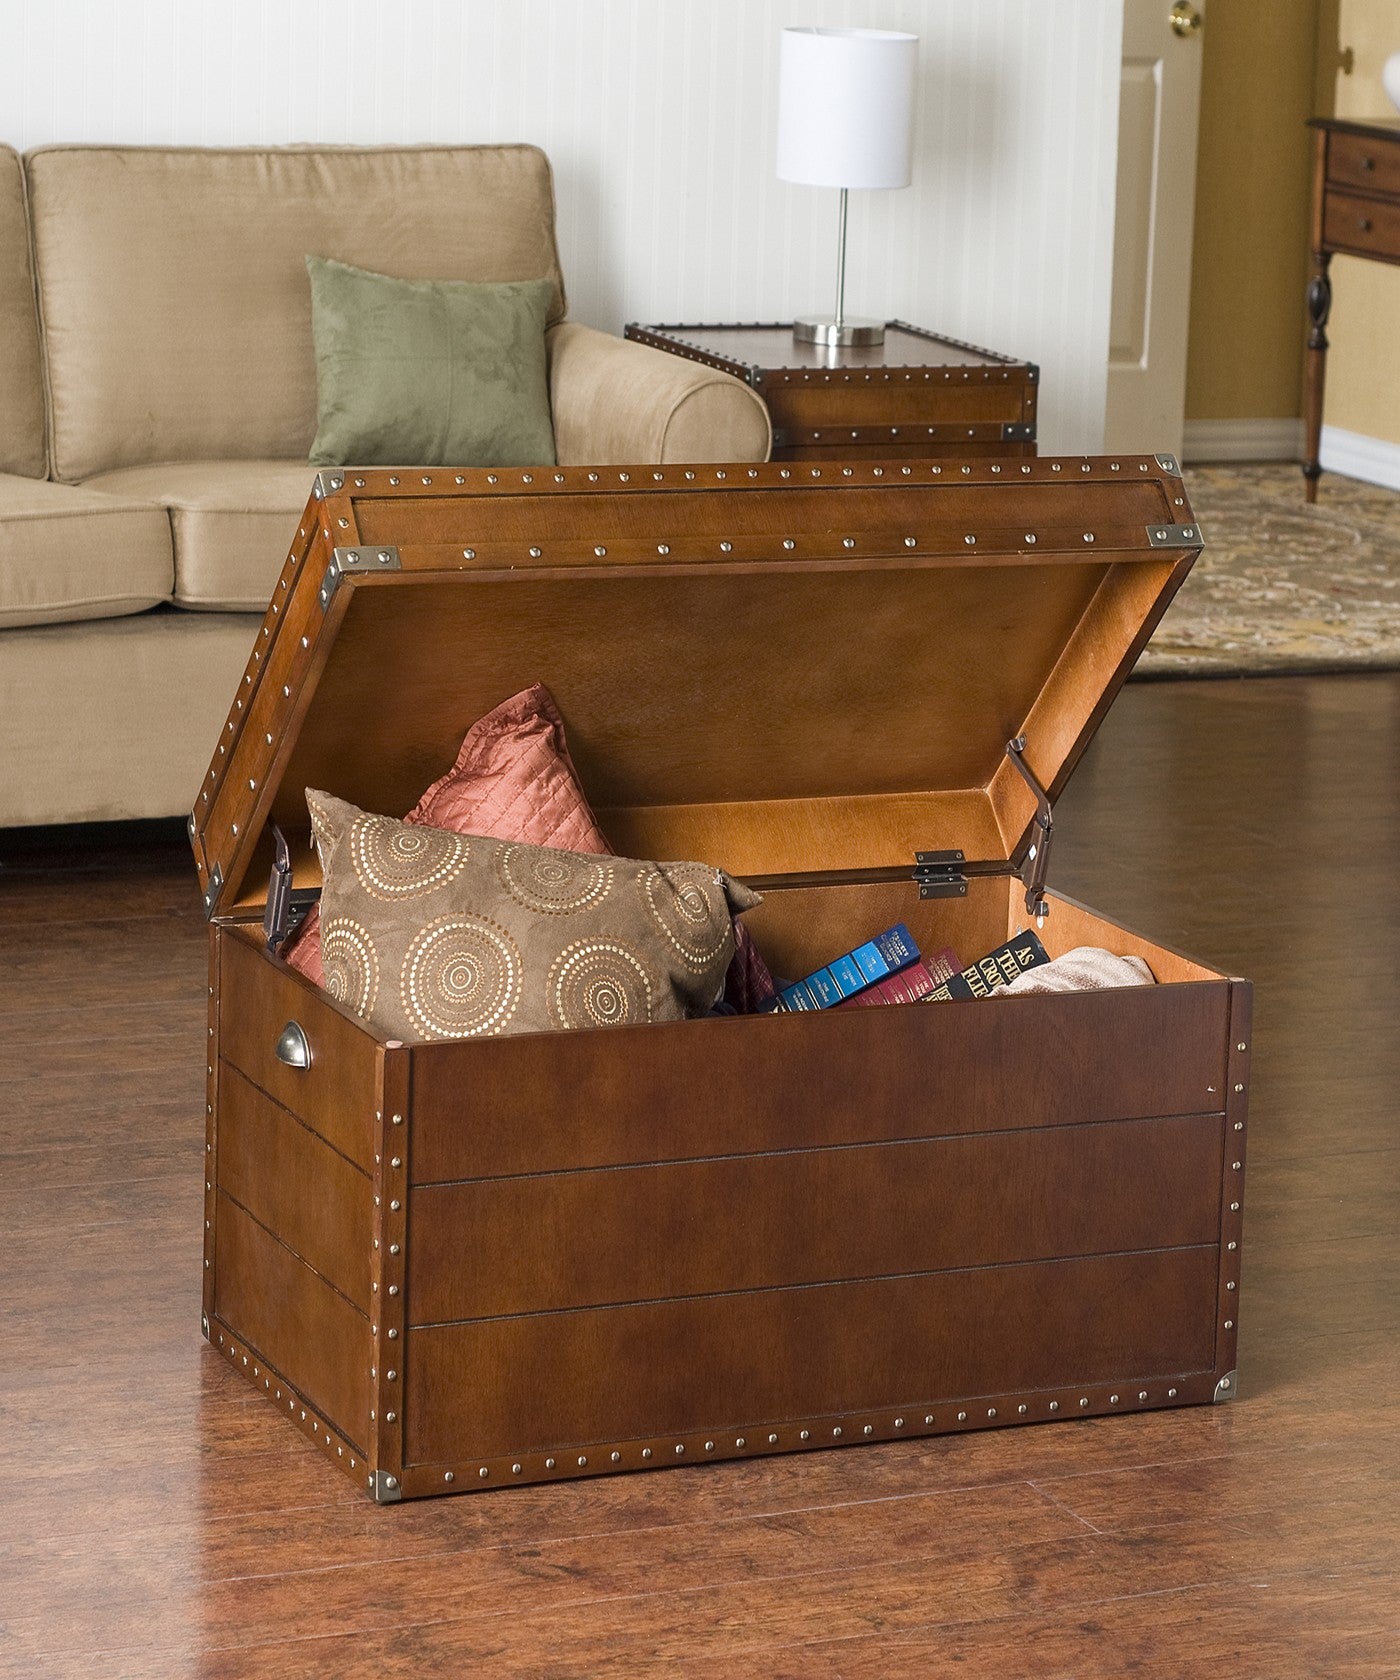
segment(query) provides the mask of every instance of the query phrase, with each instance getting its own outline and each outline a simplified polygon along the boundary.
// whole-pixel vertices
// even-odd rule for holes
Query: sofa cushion
[[[44,402],[37,311],[31,260],[23,172],[17,152],[0,145],[0,471],[42,478],[47,470]]]
[[[170,460],[305,459],[315,431],[316,393],[306,255],[315,253],[402,278],[492,280],[548,278],[554,282],[551,322],[565,313],[555,242],[552,179],[545,154],[530,145],[453,148],[232,150],[90,147],[43,148],[27,157],[37,270],[44,315],[56,477],[75,480],[127,465]]]
[[[0,827],[176,816],[186,812],[199,788],[262,621],[260,617],[185,613],[159,606],[153,611],[96,622],[40,626],[0,638]],[[0,885],[0,926],[5,925],[5,888]],[[120,982],[113,980],[112,998],[121,997]],[[3,1029],[13,1035],[16,1023],[6,1018]]]
[[[133,495],[102,495],[84,488],[6,474],[0,476],[0,627],[58,623],[136,613],[169,599],[173,580],[171,531],[166,510]]]
[[[314,474],[306,462],[232,461],[224,462],[189,462],[123,469],[87,479],[83,488],[155,504],[168,510],[174,545],[174,599],[177,605],[206,610],[265,611],[300,516],[310,498]]]

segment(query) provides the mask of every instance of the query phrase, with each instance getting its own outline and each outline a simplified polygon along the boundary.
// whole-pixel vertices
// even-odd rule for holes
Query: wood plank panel
[[[563,1035],[544,1034],[413,1048],[413,1183],[1005,1129],[1008,1119],[1035,1126],[1216,1111],[1223,1083],[1229,985],[1224,981],[1036,997],[1034,1010],[1006,1002],[704,1021]]]
[[[260,949],[255,930],[220,929],[221,965],[220,1052],[229,1062],[367,1173],[372,1167],[373,1095],[376,1082],[375,1041],[368,1030],[337,1009],[328,995]],[[313,1059],[308,1069],[291,1068],[275,1058],[275,1045],[286,1023],[296,1020],[307,1033]]]
[[[371,1180],[285,1109],[275,1103],[225,1061],[220,1064],[218,1160],[219,1187],[365,1313],[370,1311]]]
[[[220,1321],[308,1398],[336,1428],[362,1447],[367,1438],[372,1348],[368,1319],[225,1195],[220,1196],[218,1216],[219,1248],[213,1307]]]
[[[1091,1258],[414,1328],[407,1333],[405,1451],[406,1463],[457,1462],[465,1453],[483,1457],[557,1445],[631,1439],[736,1424],[804,1418],[893,1405],[1206,1370],[1212,1363],[1217,1250],[1206,1246],[1150,1254]]]
[[[1205,1244],[1219,1240],[1220,1116],[1167,1118],[571,1174],[541,1175],[420,1188],[412,1194],[408,1306],[412,1324],[1056,1257]]]

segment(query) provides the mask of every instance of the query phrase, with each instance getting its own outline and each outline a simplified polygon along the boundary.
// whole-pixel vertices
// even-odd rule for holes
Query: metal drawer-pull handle
[[[276,1042],[275,1053],[278,1060],[290,1067],[303,1070],[310,1067],[312,1060],[311,1047],[303,1029],[296,1021],[290,1021],[284,1027]]]

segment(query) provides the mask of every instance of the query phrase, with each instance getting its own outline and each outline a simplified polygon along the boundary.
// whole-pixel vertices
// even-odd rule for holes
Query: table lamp
[[[831,346],[878,344],[884,340],[884,321],[845,316],[844,303],[848,189],[907,187],[911,179],[914,91],[918,36],[901,32],[800,26],[784,28],[781,39],[776,173],[783,181],[840,188],[836,301],[834,315],[798,317],[792,325],[795,339]]]

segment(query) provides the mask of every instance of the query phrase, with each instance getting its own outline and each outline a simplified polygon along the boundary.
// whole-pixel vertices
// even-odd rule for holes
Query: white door
[[[1113,281],[1105,449],[1110,452],[1180,453],[1183,426],[1204,0],[1125,0]]]

